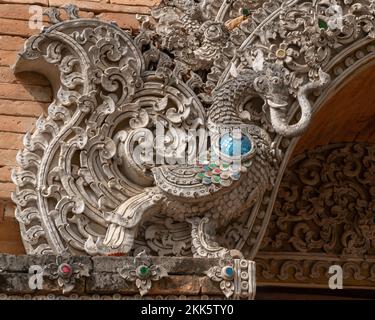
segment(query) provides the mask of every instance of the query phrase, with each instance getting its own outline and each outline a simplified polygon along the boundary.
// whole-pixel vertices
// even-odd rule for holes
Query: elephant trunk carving
[[[286,111],[287,111],[287,102],[275,102],[270,99],[266,101],[270,107],[270,115],[271,123],[276,132],[283,136],[290,137],[295,137],[301,135],[307,128],[310,122],[312,114],[312,109],[310,101],[308,99],[307,95],[314,90],[320,88],[324,87],[329,82],[330,78],[328,74],[323,72],[320,68],[319,73],[319,77],[320,77],[318,81],[308,83],[304,85],[298,90],[297,97],[301,112],[301,116],[299,121],[297,123],[290,125],[288,123]]]

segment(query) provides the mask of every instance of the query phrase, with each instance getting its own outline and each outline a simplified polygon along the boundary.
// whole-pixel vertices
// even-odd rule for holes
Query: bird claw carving
[[[208,217],[193,217],[186,220],[191,224],[192,228],[191,232],[192,238],[192,247],[193,255],[196,257],[217,258],[228,259],[232,258],[230,250],[222,247],[217,244],[217,243],[212,241],[212,233],[214,230],[210,230],[209,221]]]

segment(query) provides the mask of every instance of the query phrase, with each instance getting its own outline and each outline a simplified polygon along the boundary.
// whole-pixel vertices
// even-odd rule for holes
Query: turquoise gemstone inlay
[[[252,147],[251,141],[250,140],[246,135],[242,135],[240,141],[235,141],[235,140],[231,134],[227,133],[220,138],[220,148],[221,152],[229,156],[238,156],[238,154],[235,154],[235,143],[238,143],[240,148],[239,149],[242,155],[246,154],[251,151]]]
[[[233,279],[234,275],[234,270],[232,266],[227,266],[222,269],[222,275],[223,275],[225,279],[229,280]]]

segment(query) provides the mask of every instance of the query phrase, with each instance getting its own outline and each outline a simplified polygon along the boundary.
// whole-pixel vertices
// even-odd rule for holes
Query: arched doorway
[[[297,142],[280,186],[268,229],[257,257],[258,275],[260,286],[277,286],[276,292],[280,291],[280,296],[291,294],[285,287],[306,288],[319,288],[318,295],[326,295],[360,297],[367,295],[366,290],[374,288],[375,256],[373,250],[375,205],[375,65],[368,64],[350,75],[320,107],[307,131]],[[347,290],[333,292],[329,287],[329,268],[333,265],[340,265],[343,271],[343,287]],[[353,288],[357,291],[347,291]]]

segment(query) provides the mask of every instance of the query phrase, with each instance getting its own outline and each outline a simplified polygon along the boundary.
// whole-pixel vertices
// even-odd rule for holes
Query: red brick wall
[[[26,39],[38,31],[28,28],[29,14],[29,5],[39,5],[45,7],[54,7],[69,3],[77,5],[81,10],[81,17],[92,17],[96,16],[105,21],[116,21],[121,28],[137,30],[139,26],[135,14],[150,14],[150,8],[159,2],[159,0],[94,0],[90,1],[72,0],[41,0],[37,1],[29,0],[0,0],[0,252],[23,253],[23,247],[19,236],[18,225],[14,218],[14,206],[10,199],[10,194],[15,189],[10,177],[11,170],[15,165],[15,159],[18,149],[22,148],[22,140],[25,132],[32,129],[36,119],[51,102],[51,91],[48,81],[37,74],[25,73],[15,76],[10,67],[16,61],[17,53],[22,47]]]

